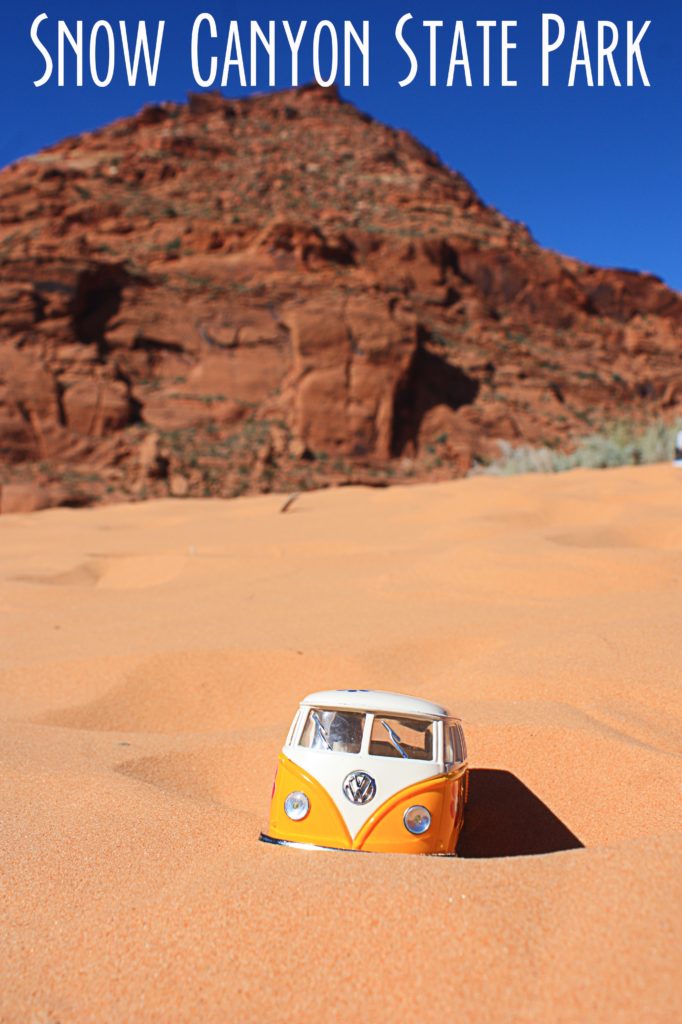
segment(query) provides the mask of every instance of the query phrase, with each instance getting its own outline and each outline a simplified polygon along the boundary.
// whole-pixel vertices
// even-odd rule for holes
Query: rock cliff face
[[[4,508],[172,494],[227,495],[356,480],[377,482],[450,476],[497,455],[497,440],[561,446],[616,417],[648,418],[682,412],[682,298],[650,275],[597,269],[538,247],[526,229],[482,203],[468,183],[410,137],[373,121],[329,90],[307,88],[234,102],[209,94],[191,97],[187,105],[163,104],[24,160],[0,173],[0,441]]]

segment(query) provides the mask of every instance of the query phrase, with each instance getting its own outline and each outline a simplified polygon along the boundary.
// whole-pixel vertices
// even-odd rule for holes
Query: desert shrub
[[[627,465],[650,464],[672,460],[678,431],[682,429],[682,420],[672,425],[657,421],[645,427],[625,421],[613,423],[602,432],[589,435],[581,439],[572,453],[563,453],[548,447],[514,446],[504,440],[499,442],[501,457],[485,467],[485,472],[494,475],[509,475],[525,473],[545,473],[560,472],[577,468],[608,468]]]

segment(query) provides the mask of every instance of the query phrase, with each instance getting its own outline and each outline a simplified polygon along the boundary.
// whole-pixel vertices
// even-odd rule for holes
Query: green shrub
[[[626,421],[611,424],[603,433],[595,433],[580,440],[573,452],[563,453],[548,447],[514,446],[505,441],[498,442],[501,452],[500,458],[486,466],[484,472],[493,475],[509,475],[525,473],[553,473],[578,468],[606,468],[629,465],[658,463],[672,460],[677,432],[682,428],[682,420],[672,425],[657,421],[645,427]]]

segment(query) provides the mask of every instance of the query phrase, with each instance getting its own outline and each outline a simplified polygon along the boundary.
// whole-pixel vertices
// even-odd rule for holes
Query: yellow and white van
[[[301,702],[280,755],[273,789],[268,832],[260,835],[264,842],[308,848],[450,855],[454,854],[462,825],[468,785],[468,765],[462,723],[441,706],[422,699],[384,691],[332,690],[312,693]]]

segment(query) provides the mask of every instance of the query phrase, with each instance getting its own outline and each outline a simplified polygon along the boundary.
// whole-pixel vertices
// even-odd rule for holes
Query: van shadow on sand
[[[469,775],[469,796],[463,828],[457,847],[458,856],[464,858],[489,858],[544,854],[573,849],[583,848],[583,844],[541,800],[513,774],[507,771],[491,769],[471,769]]]

